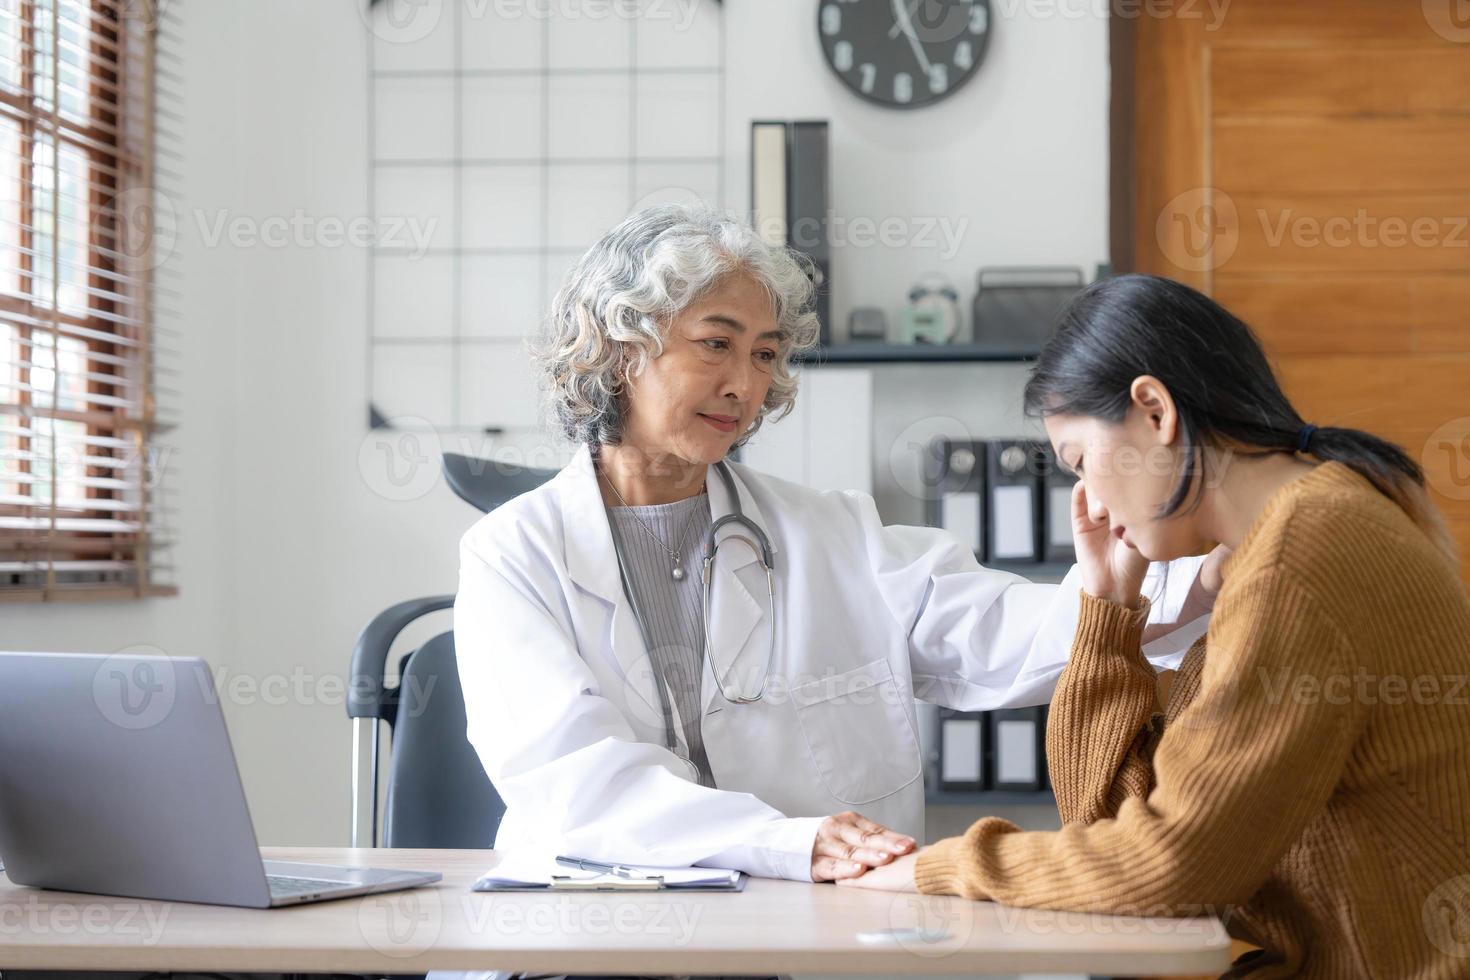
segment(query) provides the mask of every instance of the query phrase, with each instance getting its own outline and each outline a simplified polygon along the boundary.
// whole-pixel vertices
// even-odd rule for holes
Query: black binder
[[[995,710],[988,713],[990,753],[989,783],[992,789],[1014,791],[1040,791],[1047,783],[1045,751],[1045,715],[1043,707]]]
[[[1042,471],[1041,479],[1042,531],[1042,561],[1071,564],[1076,561],[1071,518],[1071,497],[1077,477],[1061,468],[1050,444],[1040,444]]]
[[[941,707],[939,711],[940,726],[938,784],[941,790],[953,792],[980,791],[986,786],[988,727],[984,712],[963,712]]]
[[[1041,500],[1039,474],[1038,443],[1011,440],[988,443],[986,457],[986,509],[988,513],[985,556],[987,563],[1006,562],[1039,562],[1041,558]]]
[[[831,207],[828,122],[824,121],[756,121],[752,123],[751,156],[751,193],[753,218],[759,230],[777,226],[785,227],[784,245],[808,256],[817,270],[815,308],[820,324],[820,342],[825,345],[831,343],[831,253],[828,215]],[[784,153],[767,151],[773,145],[760,137],[779,131],[784,135]],[[783,214],[767,213],[769,209],[781,207],[777,200],[784,199]]]
[[[927,447],[923,476],[926,491],[925,519],[928,526],[944,528],[972,548],[978,560],[983,557],[985,532],[985,498],[986,444],[980,441],[936,439]]]

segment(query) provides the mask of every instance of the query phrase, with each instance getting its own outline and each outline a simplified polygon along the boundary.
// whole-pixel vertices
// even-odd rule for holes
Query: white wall
[[[439,483],[411,500],[390,500],[374,445],[364,446],[367,260],[361,251],[311,238],[281,247],[207,240],[219,208],[253,227],[270,218],[349,219],[366,215],[366,39],[354,0],[253,0],[244,4],[178,0],[182,17],[186,127],[178,264],[185,277],[182,412],[177,479],[182,499],[179,597],[139,603],[0,606],[0,647],[110,651],[139,643],[208,658],[225,679],[224,704],[262,843],[343,844],[347,835],[349,730],[339,693],[352,641],[365,619],[396,600],[455,588],[457,537],[476,515]],[[845,94],[820,60],[812,4],[790,0],[732,0],[727,6],[729,202],[745,202],[747,127],[752,116],[831,119],[835,207],[846,215],[966,218],[969,223],[955,256],[944,262],[930,249],[841,248],[833,258],[837,322],[856,304],[877,304],[895,311],[914,276],[936,268],[952,275],[968,303],[975,272],[983,264],[1073,263],[1089,270],[1106,252],[1107,29],[1098,19],[998,17],[989,58],[975,82],[942,106],[903,114],[880,111]],[[939,433],[1012,434],[1021,429],[1018,399],[1024,368],[974,366],[880,368],[875,375],[874,488],[888,520],[918,521],[918,504],[903,488],[910,472],[907,445]]]
[[[891,330],[911,284],[924,273],[941,272],[955,283],[967,313],[978,270],[983,266],[1062,265],[1081,267],[1089,278],[1108,253],[1108,26],[1093,4],[993,2],[994,28],[986,61],[964,89],[934,107],[896,113],[851,96],[825,65],[816,35],[816,4],[786,0],[733,0],[727,6],[727,145],[734,159],[728,172],[727,201],[743,205],[748,196],[748,128],[752,118],[825,118],[830,120],[833,208],[852,230],[858,218],[877,223],[896,218],[910,225],[917,241],[923,219],[943,219],[959,231],[958,248],[919,246],[897,250],[849,239],[833,255],[833,320],[839,335],[845,335],[848,312],[855,306],[878,306],[887,310]],[[913,445],[938,435],[979,438],[1027,432],[1020,411],[1023,365],[883,366],[875,377],[874,494],[887,521],[914,523],[922,520]]]

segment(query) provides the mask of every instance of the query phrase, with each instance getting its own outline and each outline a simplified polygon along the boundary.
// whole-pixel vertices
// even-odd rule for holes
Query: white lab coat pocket
[[[912,697],[902,691],[887,660],[879,659],[846,672],[796,685],[792,690],[793,705],[815,766],[831,795],[846,804],[862,805],[890,796],[922,776],[921,753],[910,713]]]

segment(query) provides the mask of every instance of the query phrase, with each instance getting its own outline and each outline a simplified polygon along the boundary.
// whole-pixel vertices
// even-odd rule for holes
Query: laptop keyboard
[[[352,883],[339,880],[294,877],[284,875],[267,874],[268,887],[273,897],[287,897],[339,888]]]

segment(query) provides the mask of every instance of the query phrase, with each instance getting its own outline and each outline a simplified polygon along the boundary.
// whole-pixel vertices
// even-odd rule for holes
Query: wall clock
[[[990,0],[820,0],[818,7],[818,32],[828,66],[849,89],[868,101],[893,108],[906,109],[932,104],[954,93],[976,74],[985,54],[992,26]]]

